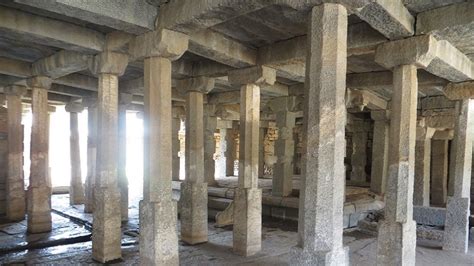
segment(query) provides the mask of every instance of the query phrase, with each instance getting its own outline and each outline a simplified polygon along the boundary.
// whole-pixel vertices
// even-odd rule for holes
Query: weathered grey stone
[[[371,111],[371,117],[374,121],[374,126],[372,150],[372,166],[370,186],[370,190],[375,193],[382,195],[384,195],[385,191],[386,176],[388,169],[388,161],[389,129],[389,112],[381,110],[379,111]]]
[[[413,213],[415,222],[416,220],[417,224],[419,224],[433,226],[443,226],[445,225],[446,213],[446,209],[444,208],[433,207],[421,206],[414,206]]]
[[[449,144],[448,140],[433,140],[431,146],[431,204],[435,206],[445,206],[447,198],[448,180],[448,148]]]
[[[302,176],[300,196],[298,231],[299,243],[292,251],[296,265],[348,265],[348,249],[343,247],[342,238],[343,218],[344,182],[345,177],[343,161],[345,146],[344,136],[346,117],[345,101],[347,36],[347,11],[345,7],[337,4],[324,4],[313,8],[308,20],[308,38],[304,110],[305,114],[304,131],[305,137],[304,142]]]
[[[228,75],[228,79],[231,84],[238,85],[253,84],[261,86],[265,84],[272,85],[276,82],[276,71],[271,68],[263,66],[256,66],[254,67],[241,69],[230,71]]]
[[[459,100],[469,98],[474,98],[474,81],[467,81],[469,82],[457,83],[449,83],[446,87],[444,91],[444,95],[451,100]]]
[[[21,123],[22,111],[22,97],[26,92],[26,87],[13,85],[4,88],[4,92],[6,96],[8,112],[8,175],[5,183],[6,203],[5,211],[7,219],[11,221],[22,221],[25,217],[26,207],[26,203],[24,187],[23,166],[23,131]]]
[[[393,78],[394,82],[394,92],[391,104],[391,111],[389,161],[389,169],[387,179],[387,184],[385,198],[385,217],[382,221],[379,227],[377,252],[377,263],[383,265],[415,265],[416,225],[413,219],[413,197],[416,130],[417,80],[417,70],[415,65],[401,65],[394,68]]]
[[[261,189],[255,188],[242,188],[240,187],[235,189],[234,206],[233,251],[243,256],[253,256],[261,250],[261,242],[262,214],[262,194]]]
[[[136,37],[129,45],[130,60],[134,61],[148,57],[158,56],[168,58],[173,61],[179,58],[188,48],[188,36],[184,34],[164,29],[165,30],[154,31],[148,32]]]
[[[430,179],[431,147],[431,140],[434,133],[434,128],[428,128],[423,125],[417,125],[417,138],[415,146],[415,157],[414,188],[413,204],[423,206],[429,206],[430,202]]]
[[[366,182],[367,176],[365,171],[367,160],[367,146],[369,126],[365,121],[361,120],[354,120],[352,124],[352,143],[351,166],[352,168],[351,173],[350,180],[357,182],[362,183]]]
[[[87,173],[85,187],[85,195],[84,212],[89,213],[93,212],[95,203],[94,199],[94,195],[96,179],[97,138],[97,98],[84,98],[83,103],[88,109],[88,122],[87,157]]]
[[[91,62],[92,56],[72,51],[62,50],[55,54],[37,61],[32,64],[32,75],[42,75],[50,77],[54,79],[87,69]]]
[[[109,74],[119,76],[123,75],[125,71],[128,64],[128,55],[126,54],[114,52],[104,52],[95,56],[91,63],[89,67],[92,73],[99,74]],[[99,89],[100,91],[100,86]]]
[[[84,187],[83,188],[81,169],[80,151],[79,140],[78,115],[84,108],[81,104],[70,102],[65,107],[66,111],[70,113],[70,151],[71,173],[70,188],[69,192],[70,196],[70,204],[72,205],[83,204],[85,200]]]
[[[208,241],[208,210],[207,206],[208,202],[207,183],[194,183],[186,181],[181,184],[180,212],[181,222],[181,240],[188,244],[193,245],[206,242]]]

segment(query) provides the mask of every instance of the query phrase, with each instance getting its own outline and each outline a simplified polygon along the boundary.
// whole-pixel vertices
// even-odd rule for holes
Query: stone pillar
[[[74,102],[71,102],[66,105],[65,110],[70,113],[70,152],[71,174],[69,195],[70,205],[84,204],[85,199],[83,183],[82,182],[81,164],[80,151],[79,139],[78,118],[78,113],[82,112],[84,108],[82,105]]]
[[[236,132],[238,129],[238,122],[233,120],[232,124],[232,128],[227,130],[227,133],[225,137],[226,145],[227,149],[225,154],[226,158],[226,176],[234,176],[234,168],[236,148],[236,140],[235,142],[236,136]]]
[[[11,221],[22,221],[25,217],[26,207],[26,203],[24,186],[23,163],[23,131],[21,123],[22,113],[22,97],[26,92],[26,87],[15,85],[4,87],[4,94],[6,94],[8,113],[8,171],[5,190],[6,192],[6,218]]]
[[[103,263],[121,258],[121,209],[120,204],[121,200],[120,191],[118,185],[118,145],[118,77],[124,73],[128,62],[128,56],[125,54],[110,52],[105,52],[96,56],[92,71],[98,75],[98,112],[97,135],[97,155],[95,197],[95,203],[93,215],[93,220],[92,253],[93,259]]]
[[[226,161],[227,141],[226,143],[227,128],[219,128],[219,149],[220,147],[218,159],[216,162],[216,177],[218,178],[222,178],[226,176]]]
[[[415,148],[415,164],[414,181],[414,185],[413,204],[420,206],[430,206],[430,175],[431,153],[431,140],[433,135],[435,131],[433,128],[428,128],[423,125],[417,126],[417,132]],[[424,123],[424,121],[420,119],[420,123]]]
[[[348,265],[348,249],[343,246],[342,238],[343,228],[343,213],[345,176],[344,172],[345,136],[346,113],[345,102],[347,51],[347,11],[344,6],[337,4],[323,4],[312,8],[308,21],[308,37],[304,102],[304,116],[303,164],[299,208],[298,237],[298,246],[292,250],[295,263],[301,265]]]
[[[181,117],[184,112],[181,107],[173,107],[172,133],[172,180],[175,181],[179,181],[180,179],[180,144],[179,133],[181,126]]]
[[[445,206],[447,198],[448,178],[448,154],[449,140],[432,140],[431,147],[431,204],[435,206]]]
[[[132,94],[124,93],[119,93],[118,122],[118,185],[120,189],[120,193],[121,199],[120,204],[121,208],[121,221],[128,221],[128,186],[127,167],[126,169],[127,161],[127,123],[126,119],[127,111],[127,107],[131,104],[133,96]]]
[[[217,128],[217,118],[214,113],[215,113],[215,105],[205,105],[203,116],[204,120],[204,174],[206,182],[210,186],[214,186],[217,184],[215,178],[215,166],[214,155],[216,151],[216,141],[214,135]]]
[[[87,151],[87,173],[85,185],[85,196],[84,213],[92,213],[94,209],[95,201],[94,193],[95,189],[96,177],[97,139],[97,99],[91,97],[89,98],[83,98],[83,105],[88,108],[88,128]]]
[[[177,226],[177,204],[172,198],[172,148],[171,124],[172,112],[171,61],[179,58],[187,50],[188,37],[181,33],[165,30],[150,32],[138,37],[135,42],[137,52],[142,52],[145,45],[144,74],[144,187],[143,199],[140,203],[140,237],[139,241],[140,263],[144,265],[179,265]]]
[[[294,112],[297,104],[296,101],[296,97],[292,96],[293,97],[278,97],[269,102],[269,106],[276,114],[276,124],[278,128],[278,138],[275,143],[275,153],[277,157],[277,161],[274,167],[272,185],[272,195],[276,196],[285,197],[291,195],[293,187],[292,183],[293,175],[294,140],[293,135],[293,130],[295,126],[296,118],[296,113]]]
[[[388,168],[388,156],[389,134],[389,112],[385,110],[378,110],[376,111],[371,111],[371,117],[374,121],[373,137],[372,152],[372,166],[371,175],[370,190],[375,193],[381,195],[385,195],[385,187],[386,179]]]
[[[446,218],[443,245],[443,250],[456,251],[456,252],[467,253],[468,249],[469,224],[470,206],[470,188],[472,153],[472,148],[474,104],[470,98],[456,101],[456,111],[458,115],[455,125],[455,132],[451,150],[449,171],[450,179],[453,179],[453,194],[448,196],[446,211]]]
[[[258,188],[258,158],[260,111],[260,86],[265,84],[274,85],[276,77],[276,70],[266,67],[259,66],[254,67],[230,71],[228,77],[230,83],[241,86],[240,113],[240,136],[239,159],[239,169],[238,186],[235,190],[234,203],[233,250],[238,254],[244,256],[250,256],[255,254],[261,250],[261,224],[262,196],[261,189]]]
[[[363,184],[367,182],[367,175],[365,169],[367,161],[367,151],[368,131],[368,127],[367,123],[363,120],[354,119],[353,122],[352,147],[351,162],[351,173],[350,180],[357,184]]]
[[[261,178],[265,177],[264,176],[264,168],[265,164],[264,160],[265,152],[264,140],[266,132],[266,127],[262,127],[262,123],[260,124],[259,137],[259,157],[258,176]]]
[[[28,232],[35,233],[49,232],[52,228],[51,213],[51,187],[49,181],[49,167],[48,162],[49,144],[48,125],[49,127],[48,108],[48,90],[51,85],[51,79],[43,76],[37,76],[27,80],[27,84],[32,90],[32,110],[33,120],[31,132],[31,147],[30,158],[31,162],[30,171],[30,183],[28,188],[27,197]]]
[[[377,264],[384,265],[414,265],[415,261],[416,233],[416,224],[413,220],[413,194],[416,129],[417,101],[417,94],[418,86],[416,65],[402,65],[394,67],[393,74],[394,89],[393,91],[390,130],[389,171],[387,177],[385,200],[385,218],[379,224],[377,256]]]
[[[205,157],[204,135],[209,133],[204,131],[204,116],[203,95],[213,89],[215,80],[202,77],[179,81],[177,86],[186,92],[186,119],[187,123],[186,128],[186,144],[185,153],[186,161],[185,165],[186,171],[185,181],[181,185],[180,211],[181,225],[181,240],[192,245],[207,242],[208,238],[208,211],[207,207],[208,199],[207,186],[205,172]],[[214,134],[212,131],[212,140]]]

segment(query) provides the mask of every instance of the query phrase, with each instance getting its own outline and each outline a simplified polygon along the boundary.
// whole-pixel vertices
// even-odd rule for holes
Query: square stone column
[[[346,111],[345,102],[347,51],[347,11],[344,6],[337,4],[322,4],[313,8],[308,19],[308,39],[306,63],[306,76],[304,100],[304,118],[303,163],[299,207],[298,232],[298,246],[291,251],[294,263],[300,265],[348,265],[348,249],[343,246],[343,213],[345,176],[344,169]]]
[[[370,190],[375,193],[383,196],[385,193],[385,188],[386,178],[388,170],[388,156],[389,134],[389,111],[383,110],[378,110],[376,111],[371,111],[371,117],[374,121],[373,137],[372,152],[372,164],[371,175]]]
[[[188,37],[183,34],[167,30],[147,32],[135,38],[129,47],[133,54],[142,55],[144,59],[144,180],[144,188],[143,199],[140,203],[140,238],[139,243],[140,261],[141,265],[179,265],[177,225],[177,204],[172,198],[172,120],[172,97],[171,74],[172,68],[171,61],[178,59],[188,48]]]
[[[259,154],[258,150],[259,142],[260,104],[260,86],[265,84],[274,85],[276,78],[276,70],[261,66],[257,66],[249,68],[240,69],[229,72],[228,78],[231,84],[240,86],[240,126],[239,171],[238,186],[235,190],[234,203],[233,251],[241,256],[250,256],[258,253],[261,249],[261,222],[262,198],[261,189],[258,188],[258,164]]]
[[[455,132],[453,142],[451,148],[449,172],[452,183],[453,194],[448,197],[446,209],[446,218],[443,245],[443,250],[455,251],[456,252],[467,253],[468,249],[470,203],[471,170],[472,156],[473,119],[474,113],[474,103],[472,99],[464,99],[456,101],[456,111],[458,115],[455,125]],[[472,91],[474,86],[470,86]]]
[[[78,113],[82,112],[84,108],[80,103],[71,102],[66,105],[65,110],[70,113],[70,155],[71,171],[70,188],[69,195],[70,205],[84,204],[85,199],[83,183],[82,182],[81,164],[80,151],[79,139],[78,118]]]
[[[22,113],[22,97],[26,92],[26,87],[15,85],[4,87],[4,94],[6,94],[8,117],[8,171],[5,190],[6,192],[6,218],[11,221],[20,221],[25,218],[26,206],[26,202],[24,186],[23,163],[23,131],[21,123]]]
[[[260,178],[264,177],[264,168],[265,164],[264,160],[265,152],[264,140],[266,133],[266,128],[261,126],[260,125],[259,138],[259,160],[258,175]]]
[[[214,186],[217,184],[215,178],[215,164],[214,155],[216,151],[216,141],[214,135],[216,131],[217,127],[217,118],[214,113],[215,113],[215,105],[205,105],[203,116],[204,120],[204,172],[205,180],[209,186]]]
[[[421,119],[417,128],[417,132],[415,148],[415,161],[414,184],[413,204],[420,206],[430,206],[430,180],[431,148],[431,140],[435,130],[424,126],[424,121],[425,120]]]
[[[431,205],[442,207],[446,205],[448,190],[448,158],[449,140],[432,140],[431,145],[431,187],[430,191],[431,197]]]
[[[84,213],[92,213],[94,209],[95,201],[94,193],[95,189],[96,177],[97,139],[97,99],[90,97],[82,99],[83,105],[87,107],[88,111],[88,126],[87,149],[87,173],[85,185],[85,194]]]
[[[95,203],[93,215],[92,254],[94,260],[103,263],[121,258],[121,201],[120,190],[118,186],[118,96],[118,77],[123,74],[128,63],[128,56],[125,54],[110,52],[105,52],[95,56],[92,68],[92,72],[98,74],[98,111],[97,134],[97,171],[95,190]]]
[[[394,92],[392,98],[389,149],[389,170],[387,178],[385,201],[385,218],[379,224],[377,255],[377,264],[384,265],[414,265],[415,261],[416,233],[416,224],[413,220],[413,197],[416,127],[418,81],[417,83],[417,68],[413,65],[400,65],[393,69]]]
[[[367,162],[367,148],[368,134],[369,126],[364,120],[354,119],[353,125],[352,142],[351,168],[350,180],[357,184],[363,184],[367,183],[367,175],[365,170]]]
[[[227,157],[226,159],[227,144],[226,140],[227,134],[227,128],[219,128],[219,137],[220,135],[219,144],[220,151],[219,154],[218,159],[216,162],[216,177],[221,178],[225,177],[226,175],[226,169]]]
[[[49,143],[49,135],[48,94],[48,90],[51,85],[51,79],[43,76],[38,76],[27,80],[27,84],[32,90],[32,104],[33,122],[31,132],[31,150],[30,155],[31,159],[30,174],[30,183],[28,188],[27,197],[28,227],[28,232],[33,233],[39,233],[51,231],[52,226],[51,215],[51,186],[49,180],[49,167],[48,163]]]
[[[211,134],[214,141],[214,131],[210,132],[205,132],[204,127],[204,117],[203,95],[213,89],[215,80],[203,77],[178,81],[176,86],[186,92],[186,143],[185,155],[186,159],[185,167],[186,171],[185,180],[181,185],[180,211],[181,227],[181,240],[192,245],[207,242],[208,238],[208,210],[207,206],[208,200],[207,186],[205,172],[205,167],[209,167],[205,163],[205,153],[204,134]]]
[[[232,124],[232,128],[227,130],[226,137],[225,135],[226,147],[226,154],[225,152],[226,160],[226,176],[234,176],[234,166],[236,149],[236,133],[238,130],[239,125],[237,121],[233,121]]]
[[[133,98],[133,94],[123,93],[119,93],[118,122],[118,183],[120,190],[121,199],[120,203],[121,209],[121,221],[124,222],[128,221],[128,203],[129,199],[128,194],[128,189],[127,164],[127,108],[131,103]]]

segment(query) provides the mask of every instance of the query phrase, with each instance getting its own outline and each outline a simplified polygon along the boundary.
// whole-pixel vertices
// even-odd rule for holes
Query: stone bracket
[[[215,86],[215,79],[206,77],[197,77],[195,78],[191,78],[187,79],[179,80],[176,81],[176,88],[183,91],[188,92],[192,91],[199,92],[206,94],[213,90]]]
[[[152,31],[138,36],[129,43],[129,50],[131,61],[135,61],[143,59],[147,57],[161,57],[168,58],[172,61],[177,60],[188,48],[189,37],[185,34],[169,30],[163,29],[164,30]]]
[[[265,66],[256,66],[252,67],[229,71],[228,75],[228,79],[231,84],[239,86],[249,84],[254,84],[259,86],[264,85],[273,85],[276,81],[276,70]]]

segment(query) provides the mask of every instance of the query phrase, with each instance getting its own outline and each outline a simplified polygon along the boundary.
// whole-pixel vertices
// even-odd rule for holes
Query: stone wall
[[[8,172],[8,132],[7,109],[3,107],[0,107],[0,215],[5,215],[5,202],[6,198],[5,189],[5,183]]]

